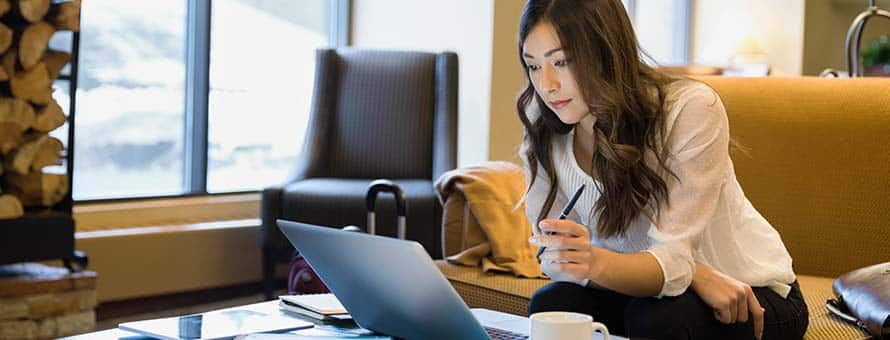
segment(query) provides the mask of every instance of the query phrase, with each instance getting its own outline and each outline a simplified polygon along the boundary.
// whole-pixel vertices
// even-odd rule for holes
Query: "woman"
[[[717,94],[708,86],[692,80],[671,78],[646,65],[641,59],[632,27],[620,0],[532,0],[527,3],[520,24],[519,49],[529,84],[516,103],[526,133],[522,152],[528,171],[527,213],[537,228],[529,243],[546,249],[540,257],[543,271],[556,281],[538,290],[531,300],[529,312],[564,310],[587,313],[619,334],[652,338],[802,339],[809,317],[788,254],[777,231],[751,206],[738,183],[729,154],[730,137],[726,112]],[[587,186],[567,220],[554,219],[580,185]]]

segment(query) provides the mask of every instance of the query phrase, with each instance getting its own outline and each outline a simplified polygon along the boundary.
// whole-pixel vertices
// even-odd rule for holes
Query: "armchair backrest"
[[[309,157],[303,156],[312,164],[305,177],[380,178],[433,178],[456,166],[457,88],[457,55],[450,52],[436,53],[367,50],[343,48],[339,49],[322,49],[317,52],[316,90],[313,97],[312,112],[304,153],[310,153]]]

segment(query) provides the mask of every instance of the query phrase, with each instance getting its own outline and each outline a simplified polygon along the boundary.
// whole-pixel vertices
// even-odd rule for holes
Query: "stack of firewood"
[[[50,207],[63,199],[69,190],[67,174],[48,173],[43,171],[43,167],[61,164],[63,146],[62,142],[48,133],[66,123],[66,117],[62,109],[52,97],[52,82],[71,58],[70,53],[48,49],[48,42],[56,31],[79,31],[80,0],[67,1],[33,0],[0,0],[0,218],[15,218],[22,215],[25,207]]]

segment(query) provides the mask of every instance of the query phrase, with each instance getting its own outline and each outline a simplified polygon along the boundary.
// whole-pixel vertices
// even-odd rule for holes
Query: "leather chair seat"
[[[366,229],[366,190],[372,179],[311,178],[286,185],[283,190],[282,218],[335,227],[354,225]],[[408,204],[406,223],[406,238],[420,242],[425,245],[440,244],[436,230],[428,225],[436,213],[437,200],[434,189],[429,180],[417,179],[397,179],[391,181],[403,189]],[[375,210],[377,234],[396,237],[396,223],[395,202],[391,194],[382,193],[378,196]],[[431,253],[439,253],[439,249],[427,249]]]

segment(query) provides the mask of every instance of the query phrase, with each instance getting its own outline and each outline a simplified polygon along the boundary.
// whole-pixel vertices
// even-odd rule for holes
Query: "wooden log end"
[[[58,77],[62,69],[67,65],[71,58],[71,56],[69,53],[57,50],[47,49],[44,54],[41,60],[45,65],[49,74],[49,79],[54,79]]]
[[[64,148],[64,145],[59,140],[54,137],[50,137],[42,139],[34,156],[30,166],[30,172],[41,172],[44,167],[54,165],[62,165],[61,161],[62,157],[61,152]]]
[[[29,22],[36,22],[42,20],[48,12],[50,8],[50,0],[18,0],[18,6],[21,16]]]
[[[0,23],[0,53],[7,51],[12,44],[14,36],[14,33],[12,29],[6,25]]]
[[[16,196],[7,194],[5,195],[0,195],[0,219],[10,219],[17,218],[23,216],[24,212],[23,206],[20,200]]]
[[[7,192],[18,197],[25,207],[48,207],[57,203],[63,199],[69,190],[68,183],[68,179],[66,174],[55,174],[39,172],[25,174],[19,174],[11,173],[7,175],[4,181]]]
[[[9,153],[19,146],[23,141],[23,133],[36,123],[36,115],[32,107],[26,102],[15,98],[7,97],[2,97],[0,100],[0,154],[5,155]]]
[[[45,105],[52,101],[52,93],[51,82],[48,71],[43,63],[39,62],[31,70],[20,72],[12,75],[9,80],[11,93],[14,97],[26,100],[39,105]]]
[[[16,72],[16,67],[18,56],[17,48],[9,48],[5,54],[0,57],[0,68],[2,68],[4,72],[7,76],[7,80],[13,76]]]
[[[5,15],[11,8],[11,4],[9,0],[0,0],[0,16]]]
[[[4,165],[10,174],[15,173],[22,175],[41,171],[43,167],[51,165],[61,165],[61,152],[64,146],[57,138],[42,134],[32,134],[25,136],[22,145],[12,152],[11,152]]]
[[[39,63],[42,56],[48,45],[50,39],[55,32],[55,28],[47,22],[39,21],[28,26],[21,35],[18,47],[18,55],[21,66],[26,70],[30,70]]]
[[[66,117],[62,108],[53,99],[50,103],[36,111],[36,117],[35,122],[32,128],[37,131],[44,132],[49,132],[63,125],[66,121]]]
[[[75,0],[71,1],[54,3],[51,7],[46,20],[52,24],[57,30],[68,30],[76,32],[80,30],[80,0]]]
[[[36,122],[36,113],[30,104],[23,100],[11,97],[0,97],[0,122],[11,122],[16,124],[24,131],[33,126]]]
[[[21,124],[9,121],[0,121],[0,155],[6,155],[19,146],[22,142],[24,130],[21,129]],[[0,166],[0,173],[2,173],[2,166]]]

